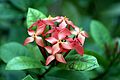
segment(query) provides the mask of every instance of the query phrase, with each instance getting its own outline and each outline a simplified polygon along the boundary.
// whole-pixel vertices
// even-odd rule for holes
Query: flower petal
[[[46,27],[47,26],[43,24],[43,25],[37,27],[36,34],[37,35],[39,35],[43,33]]]
[[[39,20],[35,22],[30,26],[29,30],[30,29],[34,28],[33,27],[38,25],[38,22],[41,20]]]
[[[24,41],[24,45],[28,45],[27,44],[34,41],[34,38],[33,37],[29,37],[25,39],[27,40]]]
[[[76,26],[75,29],[78,34],[80,32],[80,28]]]
[[[54,30],[55,29],[52,29],[48,31],[43,35],[46,36],[48,34],[52,33]]]
[[[84,51],[83,47],[79,44],[77,43],[76,42],[74,46],[75,50],[79,53],[77,54],[83,55]]]
[[[29,28],[28,33],[31,37],[32,36],[36,33],[35,32],[34,30],[30,30]]]
[[[54,22],[51,20],[44,20],[44,23],[47,25],[54,25]]]
[[[73,38],[66,38],[68,39],[65,39],[71,43],[74,41]]]
[[[61,49],[60,48],[59,43],[57,43],[52,46],[53,52],[52,54],[58,53]]]
[[[66,42],[62,42],[61,44],[64,49],[72,49],[72,45],[70,43]]]
[[[56,54],[56,60],[63,63],[67,63],[66,62],[62,54]]]
[[[70,21],[66,20],[67,24],[71,26],[73,27],[71,28],[75,28],[75,25],[71,22],[73,21]]]
[[[77,35],[78,33],[78,32],[73,30],[69,32],[71,32],[71,34]]]
[[[51,54],[52,52],[52,47],[48,46],[47,46],[44,48],[48,51],[47,52]]]
[[[52,37],[49,37],[45,39],[47,41],[51,43],[52,44],[56,43],[58,40],[56,38]]]
[[[65,28],[61,30],[58,34],[59,41],[60,40],[61,40],[65,38],[67,36],[71,35],[71,31],[70,33],[69,29]]]
[[[81,35],[85,36],[83,37],[88,37],[88,36],[87,32],[83,31],[81,31]]]
[[[78,39],[82,45],[84,45],[85,37],[80,34],[78,35]]]
[[[47,65],[56,58],[55,57],[54,55],[50,55],[50,57],[49,55],[46,61],[46,65]]]
[[[67,25],[64,19],[60,24],[59,27],[62,29],[66,27]]]
[[[41,37],[36,36],[35,39],[36,42],[39,46],[44,47],[44,43]]]

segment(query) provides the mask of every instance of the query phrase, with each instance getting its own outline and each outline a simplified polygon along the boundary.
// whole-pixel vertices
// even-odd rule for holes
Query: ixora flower
[[[66,54],[71,50],[75,49],[78,53],[79,54],[82,56],[84,54],[84,50],[83,46],[85,41],[85,38],[89,36],[88,35],[85,31],[83,31],[73,24],[72,20],[71,22],[67,17],[60,16],[54,17],[49,16],[48,18],[41,19],[33,23],[28,30],[28,33],[31,37],[26,38],[25,43],[24,41],[24,45],[26,45],[31,42],[35,41],[38,46],[40,49],[42,54],[47,54],[45,58],[45,55],[43,55],[46,60],[46,65],[50,64],[53,60],[57,60],[57,61],[62,63],[66,63],[65,59],[64,58],[65,53]],[[33,27],[37,27],[36,30],[36,32],[33,28]],[[75,37],[71,37],[72,34]],[[64,53],[64,55],[62,54]],[[44,51],[45,50],[47,51]]]

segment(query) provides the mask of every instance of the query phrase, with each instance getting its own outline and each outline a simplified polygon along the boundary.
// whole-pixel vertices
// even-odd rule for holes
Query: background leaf
[[[104,44],[108,43],[109,45],[111,42],[111,37],[108,31],[103,24],[98,21],[94,20],[91,22],[90,28],[91,34],[95,42],[99,45],[103,47],[104,45]]]
[[[3,20],[7,20],[18,19],[22,18],[23,14],[22,16],[21,12],[17,11],[14,9],[8,4],[1,4],[0,2],[0,21],[2,19]],[[9,12],[9,16],[8,14]]]
[[[14,42],[10,42],[12,43],[7,43],[2,46],[1,45],[0,52],[0,57],[3,61],[7,63],[8,61],[15,57],[20,56],[30,56],[30,52],[26,49],[28,48],[26,48],[22,45],[18,43]]]
[[[16,57],[11,60],[7,63],[6,70],[22,70],[26,69],[39,68],[43,68],[43,67],[40,62],[37,61],[32,58],[23,56],[19,56],[21,57]]]
[[[18,8],[24,11],[27,10],[28,7],[32,5],[33,1],[32,3],[32,0],[15,0],[17,1],[13,0],[10,0],[11,3]]]

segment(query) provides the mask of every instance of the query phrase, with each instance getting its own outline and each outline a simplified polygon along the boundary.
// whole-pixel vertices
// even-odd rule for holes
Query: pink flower
[[[39,20],[32,24],[29,29],[31,29],[35,26],[42,28],[44,28],[45,31],[46,26],[49,25],[51,26],[55,24],[54,23],[53,21],[48,19],[49,20],[45,19],[47,20]]]
[[[82,45],[84,45],[85,37],[88,37],[88,34],[84,31],[82,31],[77,27],[76,26],[74,31],[71,31],[71,33],[77,36],[77,38]]]
[[[73,21],[71,21],[67,18],[62,16],[58,16],[56,17],[55,17],[54,21],[57,22],[61,23],[59,25],[59,26],[62,30],[64,28],[68,25],[69,26],[72,26],[73,29],[75,26],[72,22]]]
[[[58,38],[53,37],[49,37],[45,39],[47,41],[51,43],[51,44],[55,44],[52,46],[53,52],[53,54],[57,53],[62,49],[68,49],[66,50],[72,49],[72,47],[70,43],[66,41],[64,41],[67,35],[68,36],[71,34],[69,30],[66,28],[65,28],[63,29],[57,34],[56,33],[57,37]]]
[[[39,44],[39,49],[40,49],[42,54],[46,60],[46,65],[47,65],[51,62],[56,59],[59,62],[66,63],[65,59],[64,58],[62,53],[65,53],[64,57],[65,55],[66,57],[67,52],[68,54],[70,50],[74,49],[79,53],[77,54],[83,55],[84,51],[83,47],[85,40],[86,37],[88,37],[88,34],[84,31],[80,30],[79,27],[75,26],[68,18],[62,16],[52,17],[50,16],[47,18],[39,20],[32,24],[28,30],[28,34],[31,36],[25,39],[27,40],[24,41],[24,45],[26,45],[31,42],[35,41],[38,46]],[[33,27],[37,27],[35,32],[33,29]],[[46,55],[46,51],[48,52],[49,54],[49,56]],[[74,35],[73,39],[72,37],[71,39],[72,35]],[[50,43],[52,44],[48,44],[48,42]],[[46,50],[45,52],[45,48]],[[45,46],[47,47],[44,47]]]
[[[58,53],[53,53],[53,48],[49,46],[46,46],[45,48],[49,54],[52,54],[48,56],[46,61],[46,65],[47,65],[52,61],[55,59],[59,62],[66,63],[66,62],[62,54]]]
[[[43,42],[42,37],[38,36],[43,33],[44,30],[38,27],[36,31],[36,32],[33,30],[28,30],[28,34],[31,36],[25,39],[27,40],[24,41],[24,45],[28,45],[27,44],[34,41],[35,40],[37,44],[38,45],[42,47],[44,47],[44,43]]]
[[[66,39],[70,42],[73,48],[74,49],[79,53],[77,54],[83,55],[84,54],[84,50],[82,46],[77,38],[71,39],[73,38],[71,38]]]

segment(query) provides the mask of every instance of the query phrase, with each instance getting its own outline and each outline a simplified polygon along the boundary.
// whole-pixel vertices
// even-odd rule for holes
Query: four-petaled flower
[[[62,54],[60,53],[53,53],[53,49],[54,51],[53,47],[47,46],[45,48],[50,55],[47,57],[46,61],[46,65],[47,65],[52,61],[55,59],[59,62],[66,63],[66,62]]]
[[[28,30],[28,34],[31,36],[25,39],[27,40],[24,41],[24,45],[28,45],[27,44],[34,41],[34,39],[37,44],[38,45],[42,47],[44,47],[44,43],[42,39],[43,38],[38,35],[42,34],[43,30],[40,30],[40,28],[37,28],[36,32],[33,30]]]

